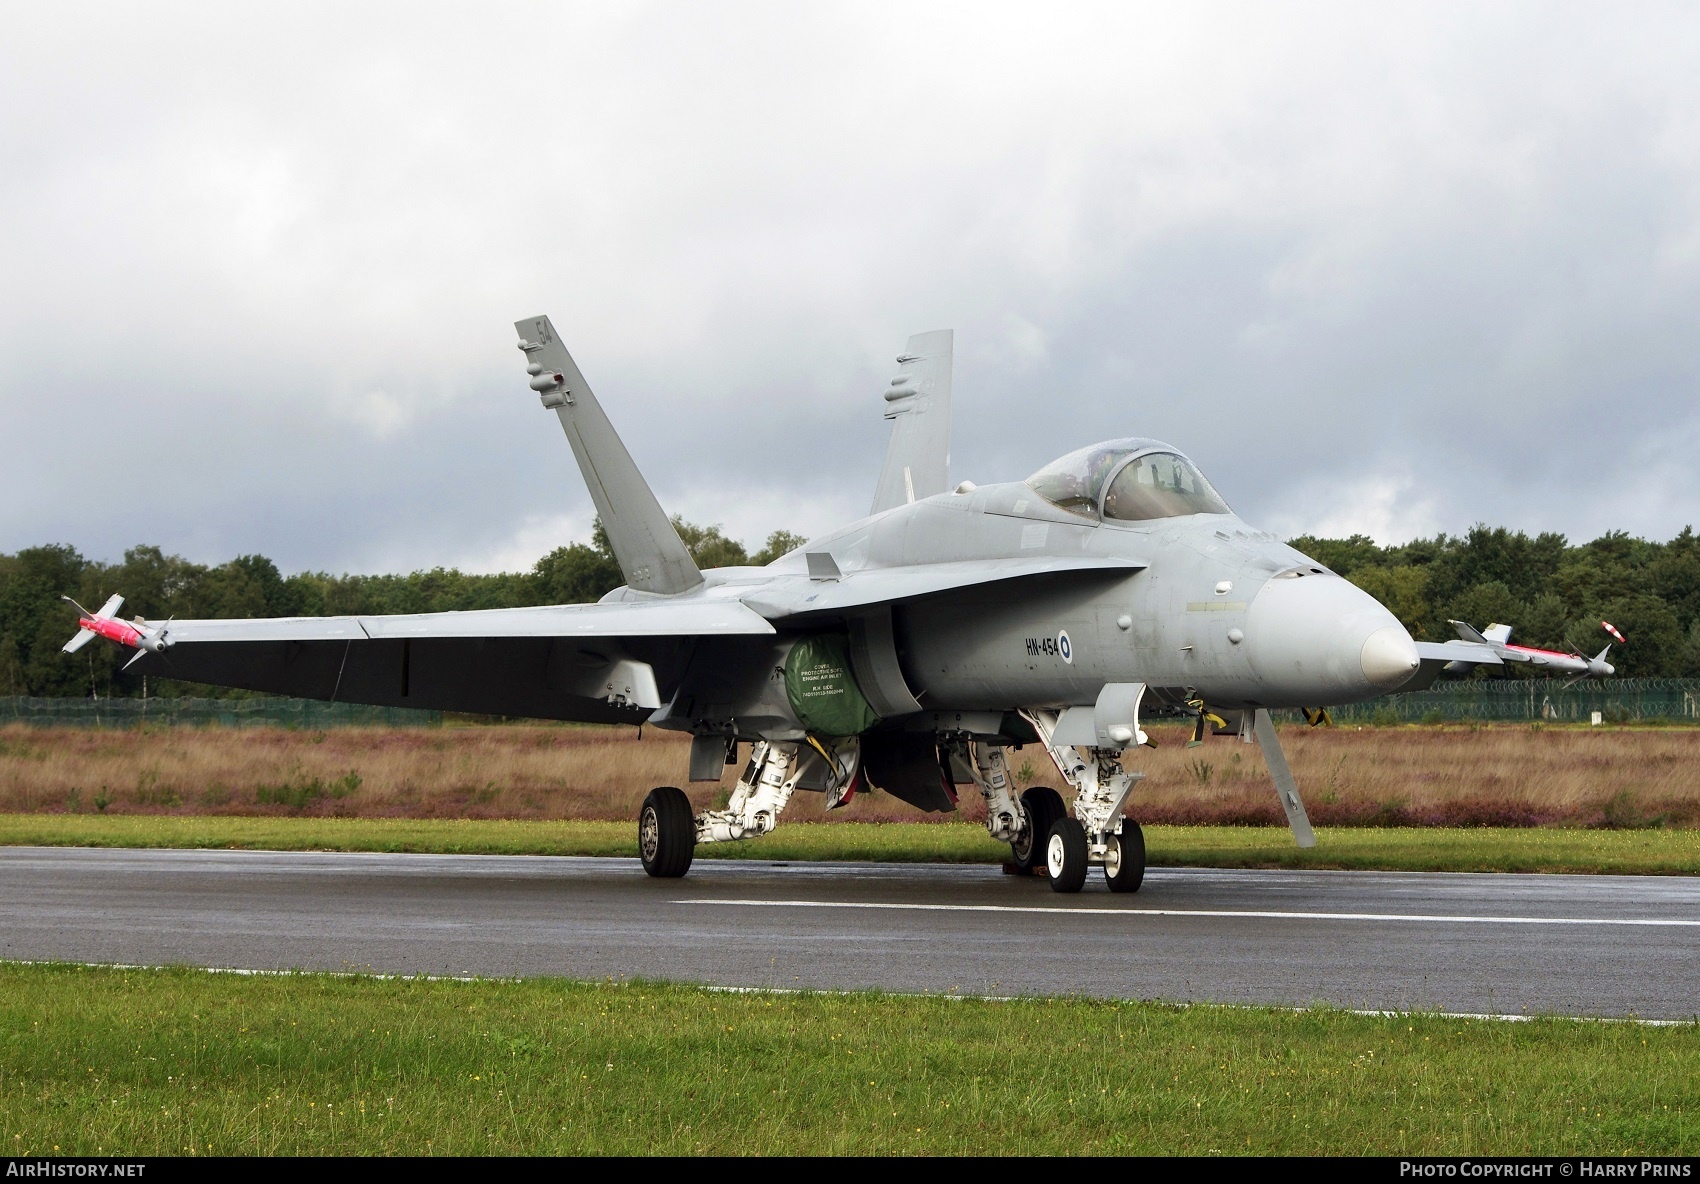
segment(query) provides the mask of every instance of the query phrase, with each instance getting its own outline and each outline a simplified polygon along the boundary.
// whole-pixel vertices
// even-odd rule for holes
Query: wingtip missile
[[[100,636],[124,646],[137,649],[138,653],[125,665],[126,669],[145,653],[160,653],[170,644],[167,626],[150,627],[139,615],[132,624],[115,616],[124,603],[122,595],[112,595],[98,612],[91,613],[70,596],[61,597],[79,610],[79,630],[62,648],[63,653],[74,653],[95,636]]]
[[[1503,661],[1524,663],[1553,672],[1573,676],[1564,684],[1566,688],[1584,679],[1612,677],[1616,668],[1606,659],[1611,644],[1591,658],[1573,645],[1569,653],[1509,643],[1512,626],[1496,623],[1479,632],[1466,621],[1449,621],[1462,640],[1490,648]],[[1459,659],[1447,664],[1448,672],[1462,672],[1478,664],[1467,659]],[[1619,642],[1623,641],[1622,635],[1608,623],[1601,621],[1602,626]]]

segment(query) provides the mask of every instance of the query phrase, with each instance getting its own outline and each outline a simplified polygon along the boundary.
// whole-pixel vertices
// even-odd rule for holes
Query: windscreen
[[[1066,455],[1046,466],[1027,480],[1027,485],[1046,500],[1059,507],[1077,513],[1096,516],[1099,496],[1105,481],[1122,459],[1139,448],[1137,443],[1112,441],[1087,447]]]
[[[1198,470],[1182,457],[1172,453],[1149,453],[1130,462],[1116,475],[1104,497],[1104,517],[1121,521],[1139,521],[1197,514],[1227,514],[1231,511]]]

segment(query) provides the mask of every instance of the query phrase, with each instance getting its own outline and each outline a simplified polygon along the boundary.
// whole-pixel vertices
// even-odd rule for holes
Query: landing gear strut
[[[649,794],[640,813],[639,846],[644,868],[652,877],[682,877],[690,867],[697,843],[736,841],[771,833],[801,779],[812,768],[822,769],[829,808],[850,799],[859,777],[859,744],[853,739],[811,741],[807,751],[794,743],[762,741],[753,745],[750,761],[722,810],[708,810],[694,816],[687,796],[675,787],[658,787]]]
[[[798,759],[798,746],[793,743],[760,741],[753,746],[749,763],[733,791],[724,810],[706,811],[694,819],[696,842],[725,842],[768,834],[776,827],[779,816],[786,807],[805,768],[805,763]]]
[[[1102,866],[1111,891],[1135,892],[1142,882],[1145,865],[1144,840],[1137,823],[1122,816],[1123,805],[1144,774],[1124,770],[1120,763],[1122,749],[1058,743],[1055,738],[1060,719],[1059,712],[1038,711],[1024,714],[1035,727],[1058,770],[1076,791],[1072,818],[1060,817],[1049,828],[1043,855],[1052,889],[1068,894],[1082,890],[1090,864]],[[1128,731],[1129,740],[1137,736],[1136,706],[1134,724]]]
[[[1062,798],[1055,790],[1044,786],[1032,787],[1016,798],[1011,785],[1005,747],[975,742],[970,746],[965,739],[959,738],[951,742],[953,751],[965,760],[985,801],[987,831],[994,840],[1011,844],[1013,866],[1023,872],[1029,872],[1046,863],[1046,844],[1053,825],[1068,814]]]

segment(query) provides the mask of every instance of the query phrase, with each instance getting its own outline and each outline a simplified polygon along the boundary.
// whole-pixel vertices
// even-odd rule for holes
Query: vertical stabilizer
[[[953,330],[945,329],[913,335],[898,360],[900,368],[884,395],[887,405],[884,417],[893,421],[893,429],[871,512],[876,513],[949,490],[949,471]]]
[[[516,321],[520,349],[525,353],[531,388],[539,392],[544,406],[556,410],[629,588],[661,594],[679,594],[703,583],[699,570],[546,316]]]

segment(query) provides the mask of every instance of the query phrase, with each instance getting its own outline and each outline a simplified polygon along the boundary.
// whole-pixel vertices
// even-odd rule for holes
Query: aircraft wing
[[[684,661],[694,638],[721,635],[771,635],[776,630],[765,619],[735,600],[691,599],[385,616],[175,621],[168,626],[169,648],[139,658],[148,674],[300,697],[378,705],[580,721],[639,723],[660,705],[656,681]]]
[[[1444,663],[1459,662],[1474,664],[1503,665],[1501,654],[1492,645],[1485,642],[1474,642],[1459,640],[1452,640],[1442,643],[1416,642],[1419,658],[1424,662],[1436,661]]]
[[[870,607],[963,588],[1021,578],[1047,576],[1132,574],[1148,566],[1144,562],[1126,558],[1090,556],[1039,556],[1034,557],[942,563],[866,570],[838,576],[836,566],[823,565],[815,578],[798,577],[744,597],[745,603],[769,619]]]
[[[1434,684],[1441,674],[1455,662],[1473,665],[1503,665],[1503,660],[1495,647],[1484,641],[1451,640],[1443,643],[1415,642],[1421,665],[1409,680],[1397,688],[1401,692],[1425,690]]]
[[[172,644],[211,642],[305,642],[326,640],[665,637],[736,634],[773,634],[774,628],[763,618],[736,601],[700,600],[553,606],[398,615],[175,621],[169,626]]]

